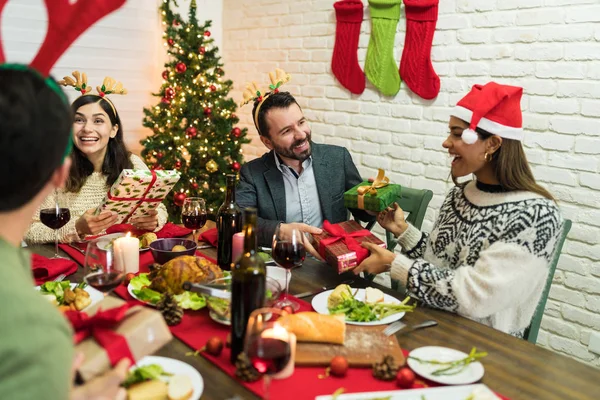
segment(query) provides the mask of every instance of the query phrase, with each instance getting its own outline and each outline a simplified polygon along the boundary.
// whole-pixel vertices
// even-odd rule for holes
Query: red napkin
[[[163,227],[160,231],[156,232],[157,238],[169,238],[186,236],[192,233],[192,230],[187,228],[178,226],[172,223],[168,222]],[[133,225],[129,224],[116,224],[107,229],[105,233],[109,234],[121,232],[131,232],[134,236],[139,236],[149,231],[137,229]]]
[[[210,243],[211,245],[215,247],[217,246],[218,238],[218,233],[217,228],[212,228],[200,234],[199,239],[206,242]]]
[[[46,282],[54,279],[61,274],[69,275],[75,273],[78,267],[74,261],[67,259],[50,259],[36,254],[32,254],[32,269],[35,281],[38,286]]]

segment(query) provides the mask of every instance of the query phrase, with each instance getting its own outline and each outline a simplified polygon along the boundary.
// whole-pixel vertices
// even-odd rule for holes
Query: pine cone
[[[253,367],[245,353],[240,353],[235,363],[236,368],[235,373],[236,377],[246,382],[252,382],[256,381],[261,378],[260,372]]]
[[[374,377],[381,380],[390,381],[395,379],[399,368],[396,364],[394,359],[391,355],[386,355],[381,362],[373,364],[372,373]]]
[[[168,293],[165,293],[159,302],[156,304],[157,308],[162,314],[168,326],[176,325],[180,323],[182,319],[184,311],[177,303],[172,294]]]

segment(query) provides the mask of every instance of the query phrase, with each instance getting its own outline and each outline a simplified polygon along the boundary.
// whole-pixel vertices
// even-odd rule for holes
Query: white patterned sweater
[[[70,242],[76,239],[77,236],[75,226],[76,221],[88,210],[98,207],[102,202],[110,187],[106,182],[106,176],[100,172],[93,172],[86,180],[80,191],[76,193],[60,191],[64,194],[70,211],[71,219],[65,226],[58,230],[58,237],[60,242]],[[54,230],[47,227],[40,222],[39,211],[44,208],[53,208],[55,203],[54,194],[50,194],[44,201],[35,214],[31,225],[24,238],[27,243],[47,243],[54,242]],[[160,204],[157,209],[158,213],[158,226],[156,230],[161,229],[168,219],[168,213],[164,204]],[[148,166],[137,156],[131,153],[130,158],[134,170],[148,170]]]
[[[555,203],[535,193],[520,191],[492,193],[480,190],[474,180],[467,184],[452,188],[441,207],[440,213],[431,234],[423,233],[411,225],[398,239],[404,254],[398,254],[392,264],[391,277],[406,287],[408,293],[430,306],[454,312],[515,336],[522,337],[524,331],[529,325],[544,288],[553,251],[562,226],[562,218]]]

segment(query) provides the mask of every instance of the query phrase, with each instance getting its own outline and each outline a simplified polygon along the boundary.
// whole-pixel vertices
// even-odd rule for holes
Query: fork
[[[383,330],[384,336],[390,336],[401,330],[406,327],[406,323],[400,321],[396,321],[398,322],[393,323]],[[437,325],[437,322],[433,320],[429,320],[413,326],[408,331],[412,331]]]
[[[58,275],[53,281],[56,282],[60,282],[64,280],[66,276],[66,274],[62,274]]]

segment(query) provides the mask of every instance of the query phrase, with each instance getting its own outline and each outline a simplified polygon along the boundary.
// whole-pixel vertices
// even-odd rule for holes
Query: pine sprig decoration
[[[198,196],[206,200],[208,214],[215,214],[225,197],[226,175],[233,172],[243,163],[242,145],[248,143],[247,130],[235,127],[239,120],[235,114],[236,102],[228,96],[232,88],[233,82],[223,78],[224,72],[220,57],[210,33],[211,21],[199,23],[196,17],[196,0],[191,0],[187,22],[174,9],[178,2],[174,0],[163,0],[160,9],[164,31],[164,45],[169,57],[164,66],[163,83],[154,96],[159,99],[156,105],[144,109],[143,125],[153,132],[141,142],[144,147],[142,155],[146,163],[153,169],[178,169],[182,176],[165,202],[172,221],[179,222],[181,210],[173,201],[175,193],[184,193],[187,197]],[[208,160],[214,160],[219,167],[215,170],[206,167]]]

